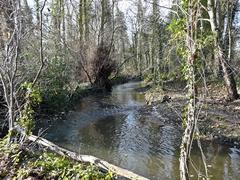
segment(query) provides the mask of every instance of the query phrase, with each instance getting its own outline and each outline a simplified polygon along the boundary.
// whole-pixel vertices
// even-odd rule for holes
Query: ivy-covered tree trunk
[[[188,71],[186,75],[186,76],[188,80],[188,109],[187,113],[186,126],[182,140],[181,146],[180,159],[180,176],[182,180],[188,180],[189,178],[189,161],[192,144],[193,138],[195,131],[195,127],[197,119],[196,118],[196,97],[195,76],[195,71],[194,64],[195,64],[197,60],[197,56],[196,55],[197,51],[195,42],[197,35],[196,36],[197,30],[197,17],[196,12],[197,10],[196,1],[192,0],[189,0],[188,7],[188,13],[186,27],[187,27],[186,42],[186,46],[188,51],[187,62]]]

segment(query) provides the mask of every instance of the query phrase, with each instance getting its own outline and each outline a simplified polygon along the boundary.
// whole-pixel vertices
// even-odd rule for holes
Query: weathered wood
[[[45,139],[34,135],[31,135],[27,137],[28,139],[29,140],[37,143],[46,147],[62,156],[67,156],[75,160],[85,163],[90,163],[95,165],[101,169],[105,170],[103,171],[107,171],[109,170],[115,173],[119,176],[124,177],[128,179],[145,180],[147,180],[147,178],[143,177],[123,168],[119,167],[116,166],[96,157],[89,155],[81,155],[77,153],[73,152],[58,146],[55,144]]]

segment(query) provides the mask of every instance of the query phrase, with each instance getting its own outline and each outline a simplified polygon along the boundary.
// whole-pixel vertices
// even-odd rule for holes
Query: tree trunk
[[[141,34],[140,29],[137,33],[137,45],[136,49],[137,47],[137,53],[136,51],[137,56],[136,57],[137,61],[137,65],[138,73],[141,77],[142,73],[141,70],[142,72],[142,59],[141,44]]]
[[[194,42],[196,37],[197,25],[196,21],[197,21],[196,13],[194,9],[196,8],[196,3],[194,3],[194,0],[189,0],[188,10],[189,14],[187,22],[186,27],[188,27],[187,31],[186,40],[186,44],[188,51],[188,56],[187,61],[188,71],[187,75],[188,79],[188,110],[186,126],[182,140],[181,146],[180,157],[180,176],[182,180],[188,180],[189,178],[189,161],[192,144],[193,138],[195,131],[195,127],[197,119],[196,118],[196,109],[196,97],[195,76],[195,70],[194,65],[196,60],[196,51],[195,42]]]
[[[221,25],[223,24],[222,21],[220,9],[218,6],[220,6],[219,1],[217,4],[217,8],[216,6],[216,2],[214,5],[213,0],[208,0],[208,12],[210,20],[211,27],[212,31],[215,35],[215,58],[219,63],[220,61],[221,68],[223,72],[223,77],[227,90],[228,95],[228,99],[231,100],[231,101],[239,98],[233,72],[226,58],[227,58],[226,54],[224,53],[223,48],[224,47],[221,41],[221,36],[222,31],[220,30],[222,27]]]
[[[142,48],[142,34],[143,18],[143,9],[142,0],[138,0],[137,9],[137,30],[136,49],[137,47],[136,52],[137,50],[136,55],[138,72],[141,77],[142,75],[142,65],[143,67],[142,61],[143,57]]]
[[[224,57],[222,48],[219,45],[217,49],[218,53],[218,56],[220,60],[221,65],[223,72],[223,77],[226,85],[228,96],[228,100],[232,101],[238,99],[239,97],[239,95],[237,89],[236,83],[235,81],[233,72],[228,62]]]

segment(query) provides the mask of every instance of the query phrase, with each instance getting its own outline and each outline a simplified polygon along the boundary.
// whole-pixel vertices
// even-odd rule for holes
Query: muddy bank
[[[213,141],[218,143],[225,144],[240,147],[240,99],[233,102],[227,102],[223,97],[224,92],[224,88],[220,86],[209,84],[208,93],[209,93],[208,97],[204,98],[200,95],[198,104],[200,111],[198,118],[198,124],[202,140]],[[144,121],[146,123],[154,123],[158,124],[162,126],[169,124],[174,125],[178,128],[183,129],[182,124],[182,119],[186,113],[187,98],[186,95],[186,88],[184,88],[183,82],[180,86],[172,88],[172,86],[165,86],[164,89],[151,88],[149,84],[137,90],[145,94],[146,102],[148,105],[143,106],[141,110],[147,117],[149,114],[149,119]],[[164,96],[168,96],[172,99],[167,102],[163,101]],[[153,121],[151,117],[154,111],[159,120],[154,119]]]
[[[240,115],[240,102],[239,100],[229,103],[222,103],[209,100],[205,105],[199,118],[199,128],[202,135],[202,138],[209,140],[215,141],[219,143],[228,144],[240,147],[240,121],[239,123]]]

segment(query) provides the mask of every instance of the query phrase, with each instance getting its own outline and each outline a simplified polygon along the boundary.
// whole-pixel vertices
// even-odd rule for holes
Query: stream
[[[81,99],[74,109],[67,114],[66,118],[53,122],[49,128],[46,122],[40,125],[39,129],[44,129],[48,128],[45,133],[45,138],[65,148],[82,154],[86,154],[95,156],[105,160],[113,164],[127,169],[153,180],[179,180],[179,155],[182,132],[181,129],[173,124],[166,124],[156,123],[161,121],[162,116],[157,110],[153,108],[151,117],[147,116],[142,113],[142,109],[145,104],[144,95],[134,90],[141,85],[139,82],[130,82],[125,84],[115,86],[111,94],[101,95],[103,94],[93,95]],[[215,180],[235,180],[240,179],[240,150],[236,148],[207,142],[203,142],[202,145],[207,161],[210,176]],[[195,168],[203,170],[203,166],[201,162],[201,155],[196,143],[194,143],[191,155]],[[194,169],[190,169],[192,179],[197,179]],[[149,118],[154,119],[153,123],[147,123]]]

